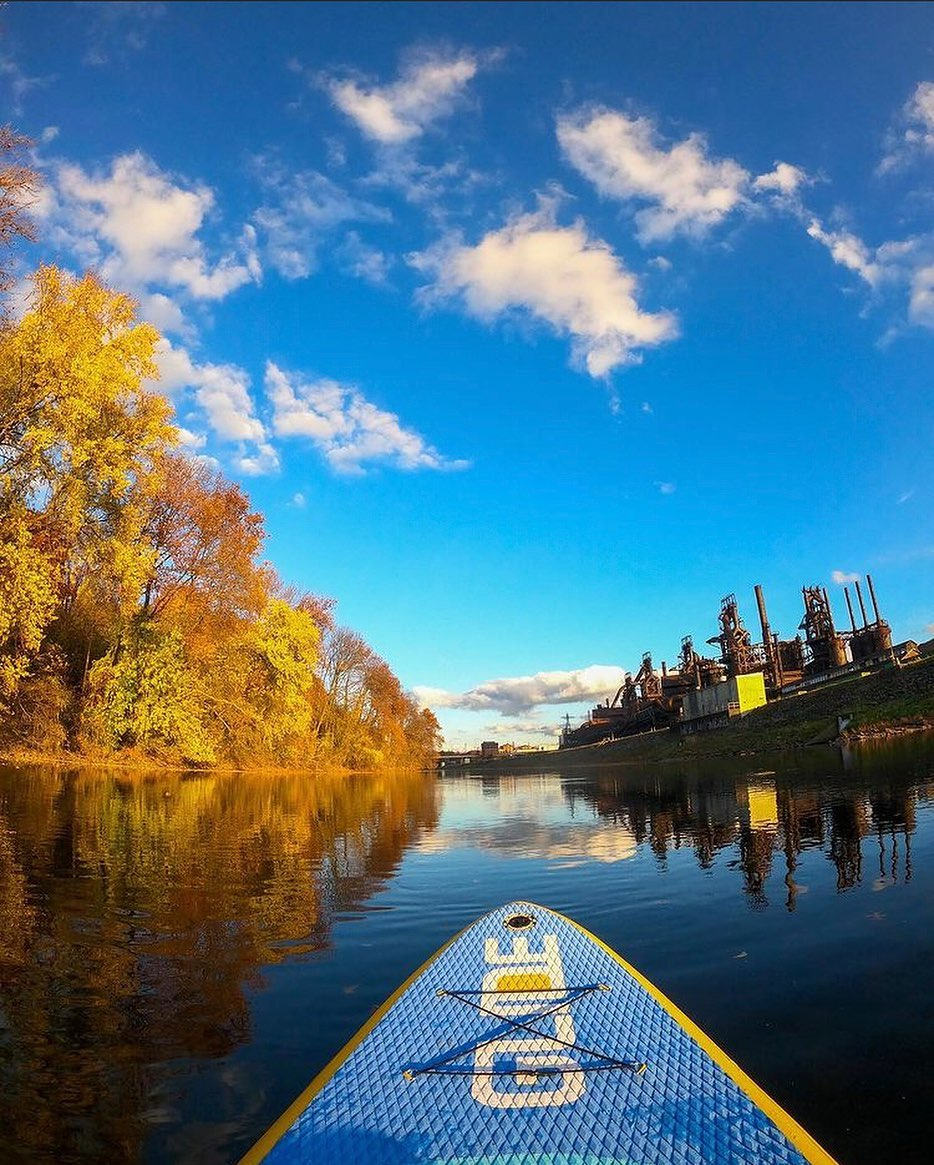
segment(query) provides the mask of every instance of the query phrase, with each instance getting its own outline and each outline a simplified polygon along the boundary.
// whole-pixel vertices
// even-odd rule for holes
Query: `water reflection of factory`
[[[916,827],[917,786],[826,790],[819,785],[795,787],[777,783],[774,774],[760,773],[738,779],[699,783],[681,782],[635,784],[632,779],[608,778],[595,783],[566,785],[565,794],[572,803],[588,803],[596,814],[631,834],[637,846],[648,845],[659,862],[666,863],[671,852],[691,848],[700,867],[710,869],[721,852],[736,854],[726,865],[739,871],[750,906],[761,909],[769,904],[768,887],[779,888],[787,910],[795,911],[799,895],[806,890],[796,876],[806,851],[821,851],[835,868],[837,890],[843,892],[870,880],[874,888],[912,880],[911,839]]]
[[[859,580],[854,583],[862,623],[858,627],[848,585],[843,587],[851,629],[837,629],[826,588],[816,586],[802,588],[804,614],[796,636],[784,640],[770,629],[762,587],[754,586],[761,630],[761,642],[754,642],[743,622],[734,593],[721,599],[719,633],[706,641],[719,647],[719,656],[706,658],[695,650],[692,636],[684,636],[677,667],[670,670],[664,660],[657,671],[647,651],[636,674],[627,673],[615,696],[592,709],[586,722],[573,729],[568,718],[560,739],[562,749],[678,725],[684,733],[716,727],[769,701],[835,679],[849,671],[863,672],[917,659],[918,647],[913,641],[893,646],[890,624],[881,617],[872,578],[865,576],[874,618],[868,617]]]

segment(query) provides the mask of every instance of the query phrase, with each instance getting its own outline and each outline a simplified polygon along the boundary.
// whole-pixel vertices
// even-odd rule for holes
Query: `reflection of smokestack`
[[[859,582],[857,579],[854,584],[863,620],[863,626],[864,628],[868,626],[868,620],[864,604]]]
[[[867,572],[866,581],[868,586],[872,604],[875,615],[875,620],[877,624],[881,622],[880,614],[872,581],[871,577]]]
[[[846,585],[844,588],[845,597],[851,623],[852,632],[856,633],[856,625],[848,587]]]

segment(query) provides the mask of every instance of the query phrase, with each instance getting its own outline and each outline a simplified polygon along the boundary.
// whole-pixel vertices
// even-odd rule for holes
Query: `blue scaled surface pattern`
[[[398,1165],[423,1162],[461,1165],[765,1165],[832,1161],[821,1149],[696,1029],[644,980],[608,948],[566,917],[529,902],[513,902],[478,919],[425,965],[317,1079],[266,1139],[258,1158],[276,1165],[299,1162]]]

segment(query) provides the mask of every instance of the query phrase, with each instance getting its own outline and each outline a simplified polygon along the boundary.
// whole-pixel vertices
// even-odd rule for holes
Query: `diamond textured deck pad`
[[[830,1162],[831,1158],[734,1067],[695,1029],[693,1037],[657,992],[609,950],[567,918],[531,903],[514,902],[479,919],[445,948],[398,994],[374,1025],[369,1025],[303,1098],[303,1106],[270,1149],[271,1135],[253,1151],[269,1162],[356,1163],[370,1165],[434,1162],[450,1165],[636,1165]]]

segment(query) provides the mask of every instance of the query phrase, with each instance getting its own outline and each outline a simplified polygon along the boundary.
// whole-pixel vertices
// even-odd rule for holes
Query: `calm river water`
[[[385,997],[440,944],[483,911],[521,896],[571,914],[646,973],[846,1165],[929,1165],[934,1147],[934,740],[918,738],[846,753],[812,749],[792,763],[759,757],[692,768],[616,766],[519,777],[364,776],[342,780],[252,775],[154,775],[0,769],[0,1160],[7,1162],[234,1162]]]

